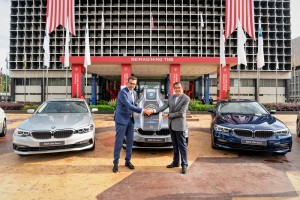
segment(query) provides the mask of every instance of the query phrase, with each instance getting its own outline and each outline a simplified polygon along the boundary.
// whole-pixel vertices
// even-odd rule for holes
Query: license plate
[[[165,138],[145,138],[145,142],[154,143],[161,143],[165,142]]]
[[[267,146],[267,141],[263,141],[253,140],[241,140],[242,145],[243,144],[252,145],[264,146]]]
[[[42,147],[55,146],[60,146],[65,144],[65,142],[63,141],[54,141],[52,142],[40,142],[40,146]]]

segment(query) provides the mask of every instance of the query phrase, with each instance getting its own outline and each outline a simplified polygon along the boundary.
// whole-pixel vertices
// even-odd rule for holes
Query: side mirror
[[[35,112],[35,109],[29,109],[28,108],[27,113],[32,114]]]
[[[93,113],[98,111],[98,108],[92,108],[91,112]]]
[[[211,113],[215,113],[215,110],[211,108],[210,107],[207,111]]]
[[[276,110],[270,110],[270,112],[269,110],[270,114],[275,114],[276,112]]]

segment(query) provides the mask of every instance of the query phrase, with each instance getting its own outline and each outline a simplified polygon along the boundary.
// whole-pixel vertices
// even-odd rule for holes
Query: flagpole
[[[294,75],[294,97],[293,102],[296,102],[296,78],[295,73],[296,63],[293,69],[294,73],[293,77]]]
[[[49,83],[48,76],[49,78],[48,72],[49,74],[48,68],[47,66],[46,79],[46,83],[47,87],[46,90],[47,88],[46,95],[48,101],[48,87]]]
[[[240,99],[240,64],[238,64],[238,99]]]
[[[67,82],[68,76],[68,67],[66,67],[66,97],[67,99],[68,87],[68,80]]]
[[[44,81],[45,76],[44,67],[44,63],[42,67],[43,72],[42,85],[43,85],[42,89],[43,89],[42,97],[42,101],[45,101],[45,79]]]
[[[25,66],[24,79],[24,105],[26,102],[26,68]],[[26,62],[26,61],[25,60],[25,62]]]
[[[202,52],[203,54],[202,49],[202,27],[203,29],[202,25],[202,21],[203,17],[201,12],[201,31],[200,35],[201,47],[201,52],[200,50],[201,54],[200,53],[201,57],[203,56]]]
[[[278,65],[277,54],[276,56],[276,102],[277,104],[277,99],[278,89],[277,91],[278,85],[278,78],[277,80],[278,76],[277,78],[277,71]]]
[[[8,86],[8,82],[7,77],[8,79],[7,75],[8,65],[8,60],[6,57],[6,77],[5,75],[6,79],[6,89],[5,87],[6,93],[6,101],[5,99],[6,103],[8,99],[7,92]]]
[[[101,55],[103,58],[103,39],[104,25],[104,14],[102,10],[102,17],[101,21],[102,19],[101,30]]]
[[[152,17],[152,11],[150,14],[150,58],[152,55],[152,19],[153,15]],[[159,48],[158,50],[158,55],[159,53]]]

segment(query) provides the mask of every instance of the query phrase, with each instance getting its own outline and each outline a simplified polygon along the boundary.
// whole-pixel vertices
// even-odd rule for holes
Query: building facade
[[[76,36],[71,36],[70,53],[72,57],[84,57],[85,47],[84,43],[86,22],[88,18],[91,57],[109,58],[128,57],[141,59],[150,57],[163,58],[186,58],[185,63],[181,63],[181,71],[186,72],[181,74],[180,80],[184,82],[187,94],[196,99],[202,98],[204,94],[204,75],[209,76],[209,95],[216,100],[217,96],[218,81],[216,73],[218,62],[214,62],[215,70],[209,70],[211,64],[203,62],[189,64],[188,58],[213,58],[218,59],[220,55],[219,45],[220,31],[220,15],[225,22],[225,0],[144,0],[140,1],[128,0],[75,0]],[[48,98],[58,98],[71,97],[72,74],[70,69],[64,69],[61,57],[64,56],[65,28],[59,27],[50,34],[50,50],[51,62],[48,71],[43,66],[43,43],[46,21],[46,0],[11,0],[10,50],[9,61],[11,81],[11,98],[16,101],[35,101],[40,102]],[[240,83],[236,64],[231,64],[230,75],[230,90],[231,98],[238,98],[257,99],[261,102],[285,102],[290,94],[288,88],[291,75],[291,40],[290,17],[290,0],[254,0],[254,8],[256,35],[257,35],[259,17],[261,18],[264,41],[265,66],[258,72],[256,65],[257,41],[253,41],[247,34],[246,50],[248,66],[240,66]],[[121,66],[105,63],[93,63],[87,70],[88,79],[84,87],[86,98],[91,98],[92,72],[97,78],[97,100],[115,98],[120,88],[121,82]],[[163,94],[168,95],[168,71],[169,63],[153,63],[135,62],[132,68],[132,74],[138,77],[141,82],[136,89],[141,91],[146,83],[160,89]],[[225,42],[225,53],[227,58],[236,58],[237,52],[237,32],[235,31]],[[104,17],[104,29],[101,28],[102,12]],[[152,15],[154,27],[150,27]],[[155,72],[146,72],[154,68]],[[201,17],[203,21],[204,27],[201,26]],[[27,58],[24,63],[24,54]]]

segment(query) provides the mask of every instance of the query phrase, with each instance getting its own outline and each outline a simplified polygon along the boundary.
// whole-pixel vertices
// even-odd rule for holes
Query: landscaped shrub
[[[189,107],[189,111],[206,111],[210,108],[214,108],[215,106],[216,105],[212,105],[202,104],[200,101],[192,99],[191,101],[190,99]]]
[[[108,105],[92,105],[90,106],[91,110],[93,108],[98,108],[98,111],[113,111],[114,109],[115,108]]]
[[[268,110],[285,111],[300,111],[300,104],[294,103],[266,103],[267,104],[263,104],[266,108]]]
[[[108,105],[108,101],[103,100],[99,100],[97,103],[97,104],[102,105]]]
[[[109,101],[108,104],[110,106],[114,108],[116,108],[117,102],[117,100],[115,99],[113,99]]]

